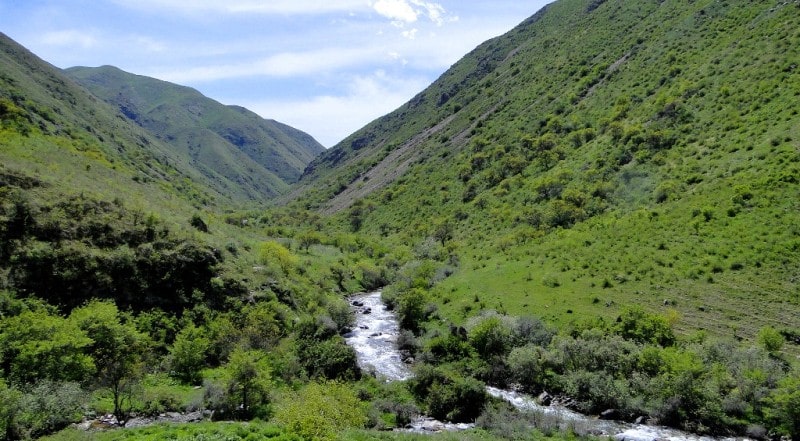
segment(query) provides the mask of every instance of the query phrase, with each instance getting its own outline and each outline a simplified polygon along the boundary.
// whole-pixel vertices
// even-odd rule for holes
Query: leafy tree
[[[421,289],[414,288],[400,296],[397,310],[400,326],[413,332],[419,335],[425,316],[425,310],[426,298],[424,293]]]
[[[268,403],[272,379],[270,369],[264,353],[259,351],[237,349],[232,352],[226,367],[228,377],[227,390],[228,401],[242,418],[252,418],[257,412],[258,408]]]
[[[260,261],[264,264],[276,264],[284,274],[288,274],[294,270],[298,264],[298,260],[296,256],[291,253],[288,249],[279,243],[274,241],[263,242],[260,248],[259,255]]]
[[[7,318],[0,322],[0,354],[2,354],[2,364],[8,378],[19,383],[28,383],[43,379],[58,381],[83,381],[96,370],[96,365],[90,356],[85,353],[93,342],[74,320],[70,320],[51,314],[44,310],[23,311],[17,316]]]
[[[244,321],[242,325],[241,333],[246,339],[245,343],[251,348],[267,350],[274,348],[282,337],[286,335],[289,319],[289,312],[285,306],[280,304],[276,301],[271,301],[267,302],[259,302],[243,309]]]
[[[442,246],[445,246],[446,241],[452,239],[454,232],[454,227],[452,223],[448,218],[438,220],[435,224],[433,232],[433,237],[440,242]]]
[[[121,314],[114,303],[107,301],[93,301],[73,311],[70,317],[93,341],[88,350],[94,359],[97,367],[97,375],[100,384],[109,387],[112,393],[114,405],[114,414],[119,421],[125,421],[135,385],[138,381],[143,355],[147,346],[146,337],[137,330],[133,321]]]
[[[318,244],[322,242],[322,236],[315,231],[311,230],[305,230],[298,235],[297,238],[300,247],[308,254],[310,246]]]
[[[345,343],[342,337],[335,335],[321,339],[303,339],[298,341],[297,352],[299,361],[306,371],[309,377],[336,380],[352,380],[360,378],[360,371],[358,367],[355,351]]]
[[[537,392],[544,383],[546,372],[546,353],[541,347],[531,344],[512,349],[507,358],[507,362],[512,381],[521,385],[527,392]]]
[[[171,374],[183,382],[190,384],[197,384],[202,380],[201,371],[206,365],[206,354],[210,346],[210,342],[206,335],[205,331],[196,327],[191,322],[178,333],[170,350],[170,360]]]
[[[767,400],[769,405],[767,412],[768,419],[783,433],[788,435],[793,439],[800,439],[800,377],[796,373],[793,377],[789,377],[783,380],[778,387]]]
[[[456,422],[467,422],[474,421],[481,412],[487,399],[485,385],[481,382],[470,377],[464,377],[457,373],[441,367],[435,367],[428,365],[421,365],[416,370],[416,375],[409,385],[413,394],[419,399],[425,402],[429,414],[434,418]]]
[[[630,307],[623,310],[617,320],[615,331],[624,338],[641,343],[651,343],[663,346],[669,346],[674,344],[676,339],[670,322],[663,316],[647,313],[640,307]]]

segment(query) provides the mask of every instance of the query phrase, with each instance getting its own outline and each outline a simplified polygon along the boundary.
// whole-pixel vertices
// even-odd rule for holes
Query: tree
[[[312,230],[306,230],[301,233],[296,237],[299,242],[299,246],[308,254],[310,246],[318,244],[322,242],[322,236],[318,233]]]
[[[260,248],[259,259],[264,264],[276,264],[284,274],[289,274],[293,269],[297,267],[298,261],[297,257],[291,253],[288,249],[279,243],[274,241],[263,242]]]
[[[201,371],[205,365],[206,355],[210,347],[210,341],[206,336],[204,331],[198,328],[191,322],[177,334],[174,342],[170,350],[170,356],[171,374],[183,382],[190,384],[197,384],[202,380]]]
[[[787,434],[793,439],[800,439],[800,376],[795,376],[784,379],[768,399],[769,407],[767,410],[768,417],[774,425],[778,427],[781,432]]]
[[[229,402],[234,405],[241,418],[251,418],[260,406],[267,404],[271,385],[271,373],[263,352],[250,350],[237,349],[232,352],[226,367],[228,376],[227,393]]]
[[[25,311],[16,316],[7,318],[0,322],[0,354],[2,354],[2,365],[8,379],[18,383],[30,383],[44,379],[56,381],[83,381],[96,370],[95,362],[85,352],[93,342],[75,322],[49,313],[44,309],[32,311]]]
[[[134,389],[141,373],[141,364],[146,345],[146,337],[137,330],[133,321],[126,315],[120,313],[113,302],[95,300],[82,307],[75,309],[69,317],[93,340],[88,349],[95,361],[99,383],[112,391],[114,414],[120,422],[124,423],[127,418]]]
[[[414,288],[400,296],[398,304],[398,315],[401,327],[409,330],[416,334],[420,332],[422,324],[425,318],[425,305],[426,299],[423,291],[419,289]]]
[[[625,339],[632,340],[641,343],[648,343],[657,344],[661,346],[672,346],[675,342],[676,338],[669,320],[662,316],[645,312],[641,307],[632,307],[624,309],[617,320],[615,331]]]
[[[453,225],[449,219],[442,219],[436,222],[433,233],[433,237],[438,241],[439,241],[443,247],[448,240],[452,239],[453,235],[454,229]]]
[[[546,373],[545,358],[545,351],[540,347],[533,344],[530,344],[512,349],[507,358],[507,362],[511,376],[514,382],[520,384],[527,392],[538,392],[539,388],[543,385]]]

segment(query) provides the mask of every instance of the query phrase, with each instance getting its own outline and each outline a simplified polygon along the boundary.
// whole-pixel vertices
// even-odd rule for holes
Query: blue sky
[[[242,105],[267,118],[275,119],[308,132],[328,148],[377,117],[392,111],[426,87],[455,62],[480,43],[509,30],[544,6],[548,0],[442,1],[406,0],[0,0],[0,30],[57,67],[113,65],[130,72],[191,86],[221,103]]]

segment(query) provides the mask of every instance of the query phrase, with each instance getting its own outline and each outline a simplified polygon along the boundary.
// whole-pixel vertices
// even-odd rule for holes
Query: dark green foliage
[[[219,306],[224,293],[210,283],[222,258],[215,249],[189,239],[176,238],[154,215],[145,216],[140,212],[128,210],[121,205],[79,197],[64,200],[56,204],[33,208],[16,192],[17,196],[3,199],[6,215],[0,228],[6,238],[1,262],[10,266],[9,280],[12,287],[25,295],[35,295],[69,309],[96,297],[112,298],[122,306],[140,309],[155,307],[176,311],[194,301],[203,300]]]
[[[310,378],[351,380],[360,378],[361,372],[357,365],[355,351],[345,343],[343,338],[339,336],[336,324],[328,317],[319,317],[315,321],[308,320],[298,325],[297,334],[297,356],[300,364]]]
[[[675,341],[675,336],[671,326],[665,317],[647,313],[640,308],[631,307],[624,310],[617,320],[615,327],[615,332],[625,338],[641,343],[650,343],[662,346],[667,346],[672,345]]]
[[[410,384],[411,391],[418,399],[424,401],[431,416],[438,419],[456,422],[473,422],[480,414],[487,399],[484,383],[469,377],[463,377],[456,373],[428,365],[422,365],[416,369],[416,375]]]
[[[420,332],[422,324],[425,319],[425,306],[427,302],[425,296],[424,291],[415,288],[405,293],[401,294],[397,304],[397,312],[401,327],[411,331],[416,334]]]
[[[32,382],[38,379],[79,382],[87,378],[96,371],[95,361],[86,353],[93,342],[74,320],[66,319],[40,309],[23,311],[19,315],[5,318],[0,323],[0,351],[5,376],[15,382],[22,384]]]
[[[175,377],[184,382],[190,384],[198,384],[201,379],[201,371],[206,365],[206,356],[210,346],[210,342],[204,332],[190,323],[177,334],[170,350],[170,361],[171,371]]]
[[[208,226],[201,216],[195,213],[190,220],[190,225],[196,229],[200,232],[209,233]]]

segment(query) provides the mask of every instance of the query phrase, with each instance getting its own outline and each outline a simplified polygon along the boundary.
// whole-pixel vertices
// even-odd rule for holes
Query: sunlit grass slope
[[[295,194],[302,205],[340,214],[342,226],[415,247],[434,237],[451,249],[459,264],[452,275],[430,291],[447,316],[458,321],[484,308],[538,314],[561,324],[588,317],[615,317],[622,305],[640,304],[656,312],[678,311],[678,328],[749,338],[765,323],[783,329],[800,329],[800,54],[800,5],[796,2],[563,0],[552,4],[505,35],[482,44],[406,105],[360,130],[312,163]]]

